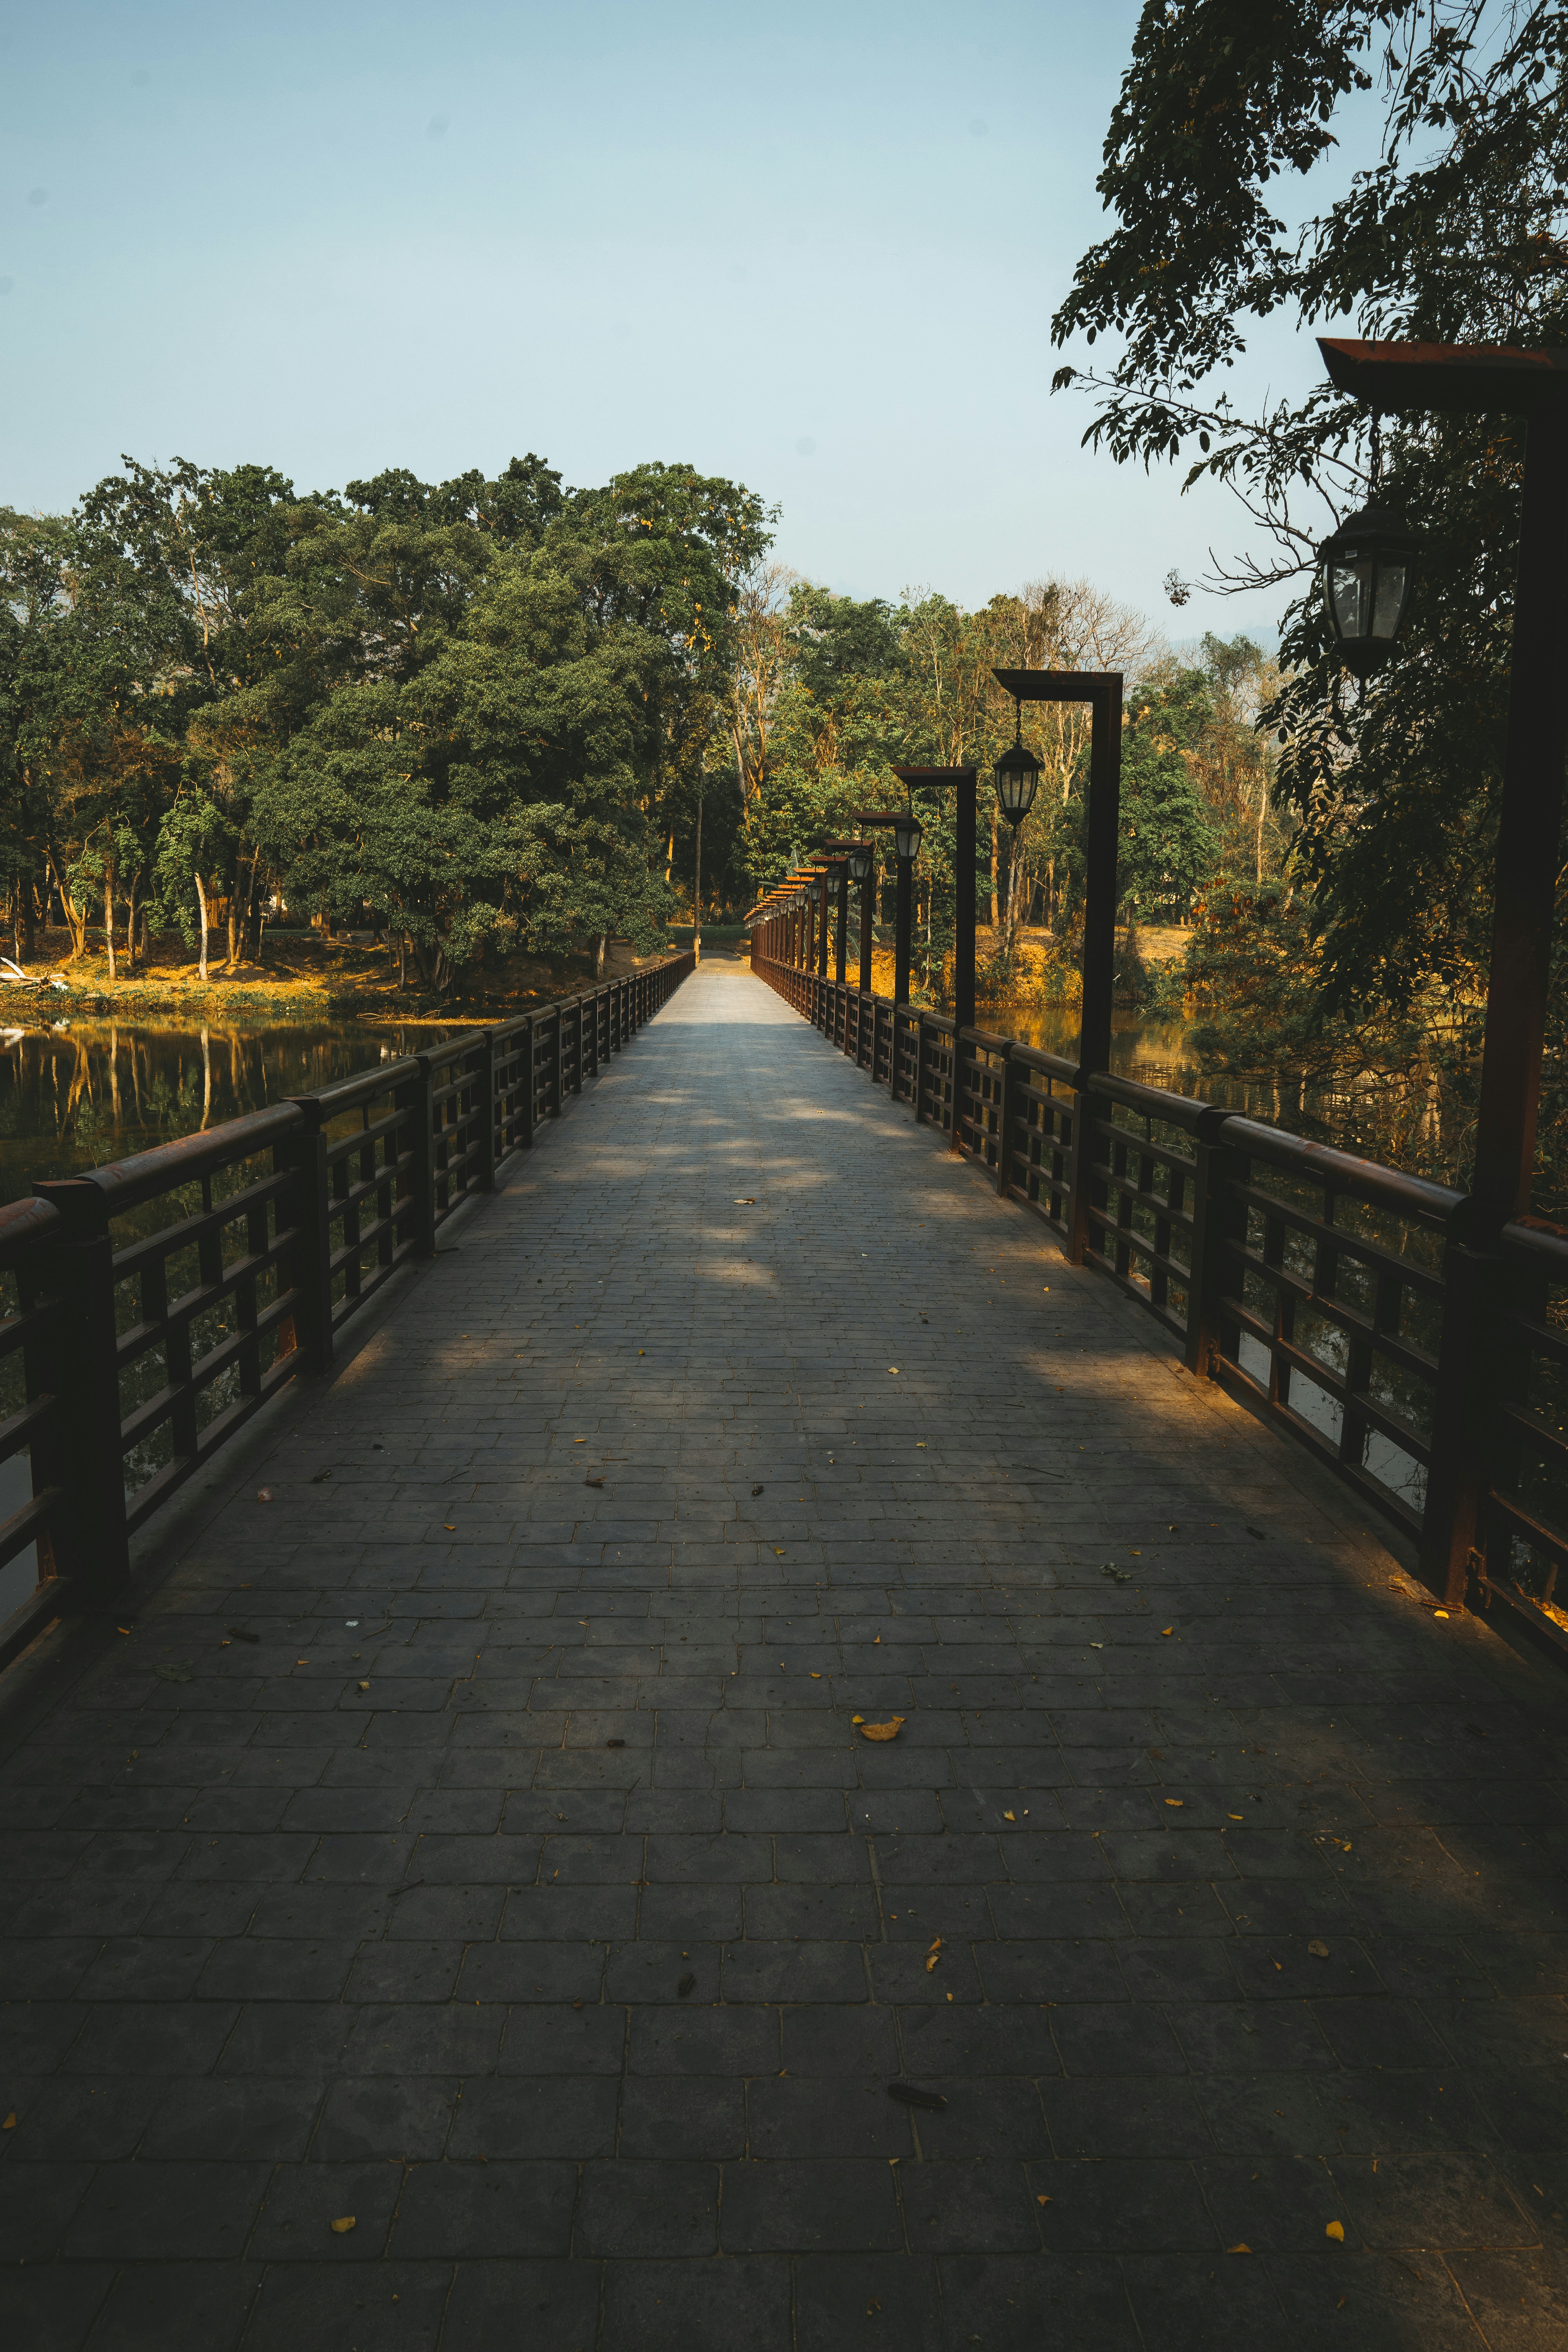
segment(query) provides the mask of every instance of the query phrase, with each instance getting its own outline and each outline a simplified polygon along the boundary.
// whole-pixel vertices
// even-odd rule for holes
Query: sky
[[[1050,319],[1079,256],[1105,227],[1093,181],[1138,11],[1135,0],[799,1],[784,11],[698,0],[574,0],[573,5],[268,0],[266,6],[55,1],[0,23],[0,504],[61,511],[128,452],[146,461],[268,462],[311,490],[400,465],[434,479],[533,450],[580,485],[655,457],[742,480],[779,509],[776,554],[807,576],[859,597],[937,588],[964,605],[1045,576],[1088,577],[1177,635],[1245,628],[1270,643],[1283,594],[1167,604],[1161,583],[1246,544],[1245,520],[1223,490],[1180,496],[1178,473],[1126,468],[1078,446],[1090,412],[1081,395],[1051,395]],[[1318,377],[1310,340],[1270,326],[1242,387],[1295,392]]]

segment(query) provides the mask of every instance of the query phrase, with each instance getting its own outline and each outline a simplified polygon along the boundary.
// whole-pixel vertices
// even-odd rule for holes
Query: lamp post
[[[861,993],[870,993],[872,985],[873,905],[875,862],[875,846],[870,841],[858,841],[850,847],[847,860],[848,880],[859,888],[858,926],[858,986]]]
[[[826,925],[818,921],[818,911],[821,906],[823,884],[819,871],[806,884],[806,898],[808,902],[806,969],[821,971],[826,970]]]
[[[888,813],[858,813],[856,822],[865,828],[889,828],[893,831],[897,876],[894,1003],[903,1004],[909,1002],[912,919],[912,870],[919,853],[922,829],[913,808]],[[863,959],[863,971],[869,969]]]
[[[1568,352],[1529,352],[1507,348],[1360,342],[1321,339],[1319,347],[1332,383],[1383,412],[1510,413],[1525,418],[1525,449],[1508,719],[1497,855],[1494,920],[1470,1215],[1471,1245],[1493,1244],[1502,1225],[1530,1207],[1568,718],[1561,675],[1568,630]],[[1347,661],[1355,650],[1336,614],[1340,542],[1352,534],[1349,523],[1322,550],[1331,622]],[[1409,591],[1408,553],[1394,626],[1402,618]],[[1371,610],[1378,600],[1362,592],[1361,607]],[[1367,633],[1393,644],[1392,629]]]
[[[953,1016],[956,1033],[973,1026],[975,931],[974,887],[977,771],[973,768],[895,767],[892,772],[911,793],[916,790],[956,789],[954,862],[955,888]]]
[[[992,673],[1020,707],[1024,701],[1077,701],[1089,704],[1091,727],[1079,1061],[1086,1071],[1103,1071],[1109,1068],[1111,1024],[1121,741],[1122,674],[998,668]],[[1069,1254],[1079,1263],[1088,1235],[1074,1231]],[[1012,759],[1009,751],[998,764],[998,790],[1001,794],[1003,762]],[[1016,766],[1008,775],[1021,777]]]

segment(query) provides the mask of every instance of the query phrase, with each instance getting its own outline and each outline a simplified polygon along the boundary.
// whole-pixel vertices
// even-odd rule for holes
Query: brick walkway
[[[229,1476],[129,1636],[94,1652],[3,1765],[4,2045],[0,2336],[18,2352],[803,2352],[1291,2346],[1557,2347],[1568,2327],[1568,1956],[1560,1692],[1478,1625],[1434,1622],[1347,1497],[1164,1353],[1154,1327],[920,1130],[739,965],[708,965],[387,1314],[326,1391],[298,1400]],[[945,2096],[941,2113],[893,2102],[895,2078]],[[895,1742],[866,1744],[853,1722],[906,1717]]]

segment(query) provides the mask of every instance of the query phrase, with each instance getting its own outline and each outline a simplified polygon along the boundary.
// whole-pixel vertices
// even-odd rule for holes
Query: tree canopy
[[[738,583],[766,552],[771,518],[752,492],[686,466],[644,465],[598,488],[574,490],[531,453],[490,480],[476,470],[437,485],[395,469],[335,492],[303,495],[270,467],[146,467],[131,458],[64,519],[0,514],[0,858],[16,902],[41,884],[56,891],[79,943],[98,895],[132,919],[138,904],[205,938],[209,896],[227,903],[231,961],[254,929],[264,888],[279,889],[292,909],[373,921],[410,948],[430,982],[444,987],[488,945],[546,950],[617,932],[651,948],[673,909],[664,848],[677,808],[695,792],[732,687]]]

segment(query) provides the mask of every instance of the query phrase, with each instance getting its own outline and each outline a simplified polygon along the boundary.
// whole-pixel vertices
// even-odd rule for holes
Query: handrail
[[[336,1331],[406,1262],[434,1256],[436,1231],[468,1196],[491,1191],[499,1165],[534,1144],[542,1127],[667,1001],[695,966],[689,950],[497,1024],[474,1024],[429,1047],[115,1162],[36,1185],[34,1196],[0,1209],[0,1360],[19,1365],[21,1401],[0,1423],[0,1462],[28,1456],[32,1497],[0,1526],[0,1566],[37,1546],[39,1587],[0,1627],[0,1668],[63,1612],[113,1599],[130,1574],[129,1537],[269,1399],[298,1376],[331,1368]]]
[[[1557,1383],[1568,1381],[1568,1229],[1534,1217],[1510,1223],[1489,1254],[1469,1248],[1469,1198],[1464,1192],[973,1026],[955,1036],[952,1018],[804,974],[753,942],[752,968],[963,1155],[992,1173],[998,1192],[1047,1223],[1069,1259],[1107,1276],[1163,1324],[1187,1363],[1318,1457],[1419,1545],[1423,1574],[1456,1608],[1469,1591],[1531,1615],[1543,1649],[1568,1657],[1568,1626],[1545,1616],[1559,1565],[1568,1572],[1568,1434],[1558,1428]],[[1522,1544],[1537,1565],[1538,1591],[1510,1591],[1484,1568],[1490,1553]]]

